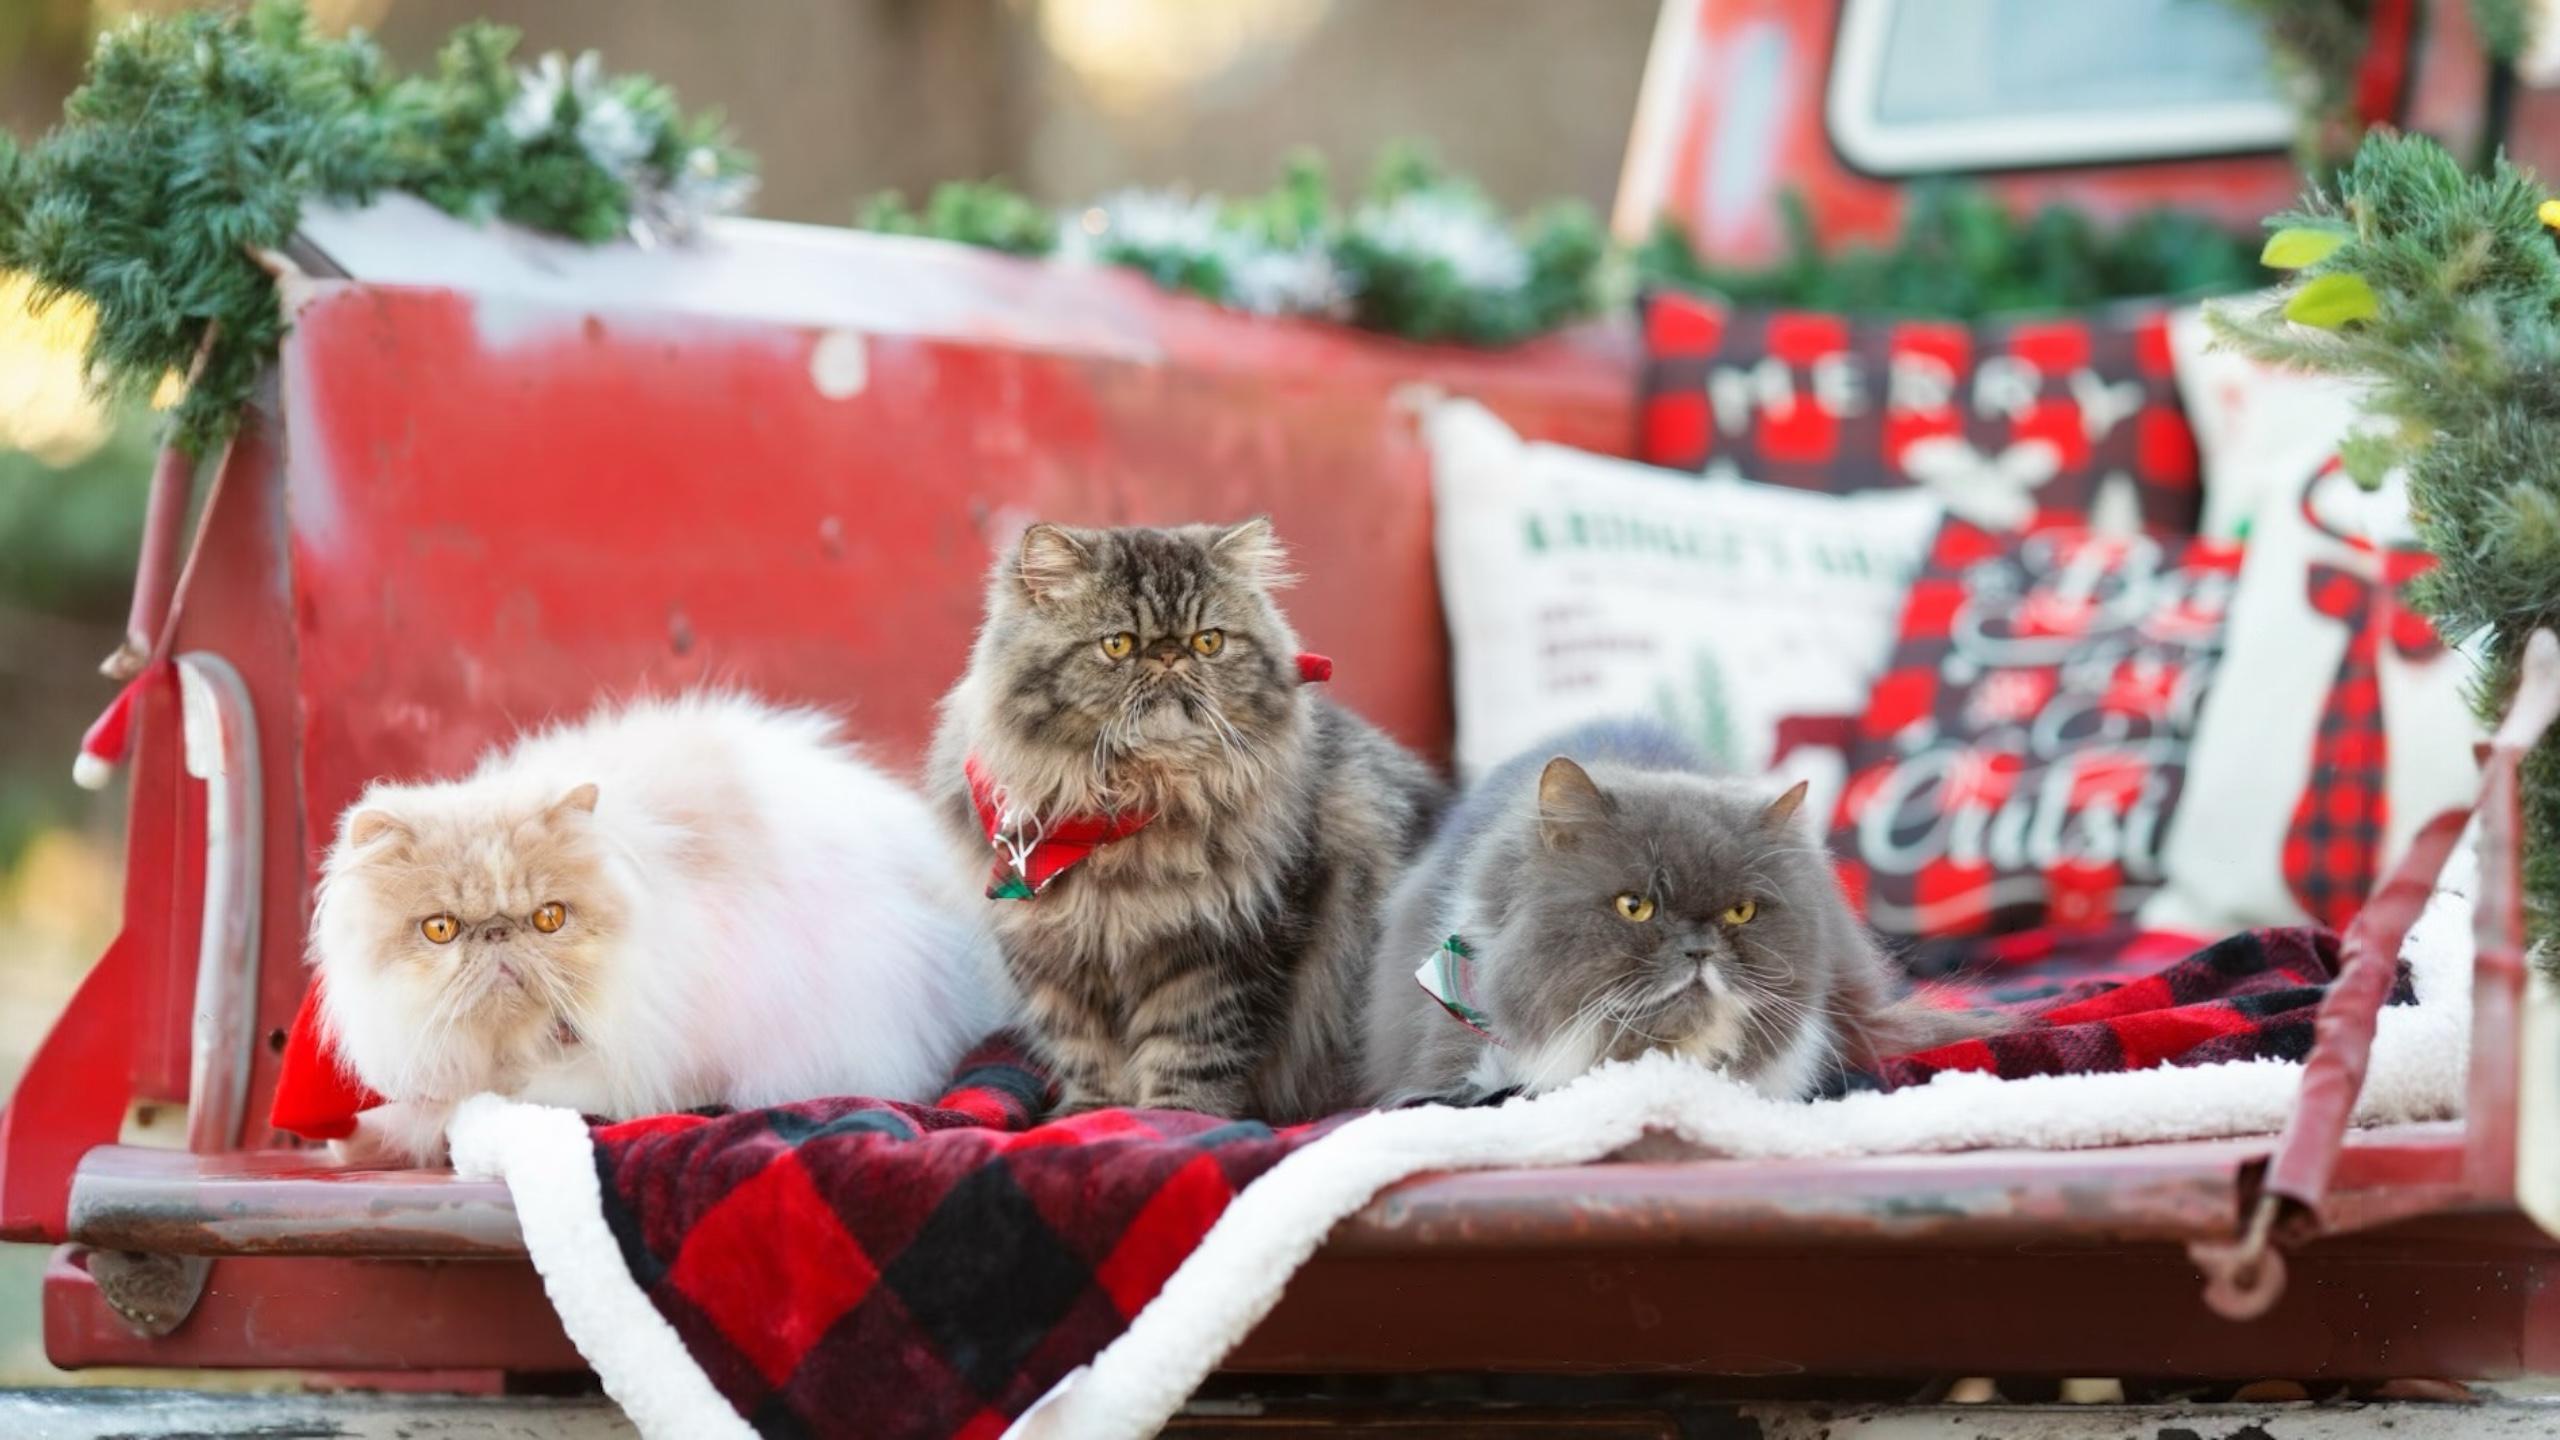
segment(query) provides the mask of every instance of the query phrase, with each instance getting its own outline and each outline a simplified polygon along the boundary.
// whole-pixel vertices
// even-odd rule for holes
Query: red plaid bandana
[[[972,800],[980,825],[996,853],[986,894],[989,899],[1031,900],[1058,877],[1100,847],[1134,835],[1155,817],[1144,811],[1042,818],[1019,814],[1004,802],[1002,791],[986,776],[976,756],[964,762]]]

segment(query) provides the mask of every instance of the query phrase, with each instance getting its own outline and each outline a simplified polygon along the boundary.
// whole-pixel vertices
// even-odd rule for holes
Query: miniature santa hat
[[[321,983],[315,975],[288,1030],[270,1115],[271,1127],[316,1140],[338,1140],[354,1134],[358,1113],[385,1103],[384,1098],[354,1077],[345,1067],[321,1024]]]
[[[170,666],[162,663],[148,666],[125,685],[83,735],[73,769],[74,783],[87,790],[101,790],[110,782],[130,751],[132,718],[143,688],[172,674]]]

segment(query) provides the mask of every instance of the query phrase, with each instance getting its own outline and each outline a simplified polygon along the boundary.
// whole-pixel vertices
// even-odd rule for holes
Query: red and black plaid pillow
[[[1906,940],[1976,936],[2042,925],[2081,929],[2124,921],[2162,881],[2160,849],[2177,797],[2198,710],[2218,656],[2241,552],[2221,542],[2058,529],[2004,536],[1949,519],[1910,595],[1893,656],[1854,738],[1833,840],[1844,882],[1879,933]]]
[[[1727,468],[1746,479],[1838,493],[1919,484],[1941,489],[1955,512],[1997,529],[2139,524],[2165,534],[2192,534],[2201,513],[2197,450],[2175,387],[2165,307],[2133,304],[2086,315],[1983,323],[1854,318],[1826,313],[1736,307],[1700,297],[1658,292],[1647,299],[1640,460],[1675,469]]]

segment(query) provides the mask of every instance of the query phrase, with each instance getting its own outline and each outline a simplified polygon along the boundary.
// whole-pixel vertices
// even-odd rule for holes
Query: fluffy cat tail
[[[1853,1062],[1868,1065],[1969,1040],[1984,1039],[2016,1029],[2022,1023],[2017,1016],[1994,1012],[1943,1008],[1920,996],[1908,996],[1869,1013],[1855,1025],[1850,1049]]]

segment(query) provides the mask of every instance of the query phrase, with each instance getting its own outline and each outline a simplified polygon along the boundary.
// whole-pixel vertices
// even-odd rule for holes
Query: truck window
[[[1826,99],[1832,141],[1849,164],[1872,175],[1890,176],[2180,157],[2283,148],[2293,135],[2294,116],[2280,95],[2257,23],[2222,0],[1845,0]]]

